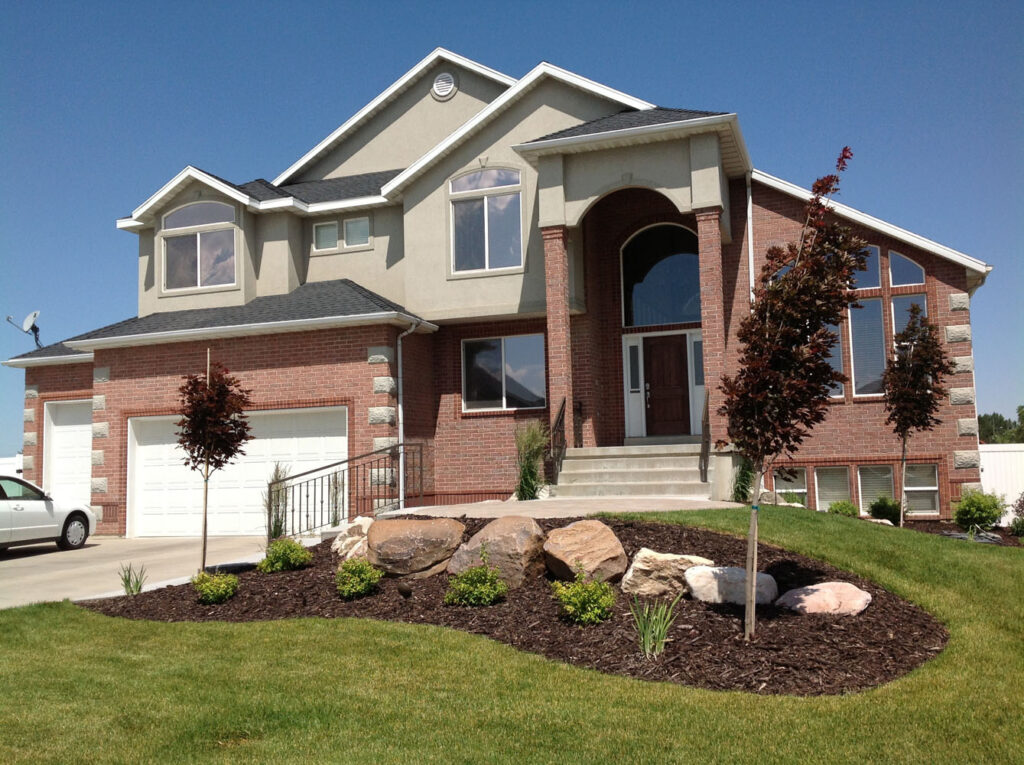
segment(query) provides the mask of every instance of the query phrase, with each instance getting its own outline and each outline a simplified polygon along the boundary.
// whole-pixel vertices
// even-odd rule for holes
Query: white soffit
[[[849,220],[961,265],[984,276],[992,270],[991,266],[978,259],[953,249],[843,204],[834,201],[828,203],[833,212]],[[761,171],[754,169],[752,173],[752,179],[778,191],[805,201],[810,200],[813,195],[811,191]]]

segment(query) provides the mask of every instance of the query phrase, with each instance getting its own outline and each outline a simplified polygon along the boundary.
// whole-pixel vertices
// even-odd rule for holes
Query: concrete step
[[[673,467],[652,469],[648,468],[605,469],[595,470],[578,468],[569,470],[565,465],[559,476],[559,485],[586,483],[633,483],[638,482],[661,483],[678,483],[699,482],[699,469],[695,467]]]
[[[560,484],[551,487],[551,496],[558,497],[645,496],[670,496],[691,499],[710,499],[711,484],[695,481],[657,482],[637,481],[635,482],[601,483],[578,483]]]
[[[677,455],[673,456],[626,457],[604,457],[566,458],[563,462],[562,473],[569,472],[613,470],[682,469],[697,469],[699,465],[699,457],[694,455]]]
[[[606,447],[588,447],[567,449],[566,459],[589,458],[636,457],[654,457],[695,455],[699,456],[701,448],[700,443],[694,444],[664,444]]]

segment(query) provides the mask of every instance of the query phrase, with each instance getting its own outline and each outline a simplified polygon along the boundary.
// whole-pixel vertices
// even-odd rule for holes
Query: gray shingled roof
[[[711,116],[727,114],[726,112],[716,112],[656,107],[648,110],[628,110],[587,122],[534,139],[528,143],[581,136],[592,135],[619,130],[691,120]]]
[[[63,342],[59,342],[42,347],[20,355],[13,358],[22,359],[36,359],[60,357],[65,356],[85,355],[88,353],[65,346]]]
[[[335,201],[370,196],[379,195],[382,186],[401,173],[402,169],[397,169],[322,180],[283,185],[278,188],[286,194],[308,203]]]
[[[132,318],[72,337],[68,341],[95,340],[125,336],[144,335],[194,329],[204,329],[341,316],[350,317],[387,312],[403,313],[417,319],[403,307],[347,279],[308,283],[287,294],[259,297],[242,306],[188,310],[157,313],[139,318]],[[83,353],[59,343],[15,357],[22,359]]]

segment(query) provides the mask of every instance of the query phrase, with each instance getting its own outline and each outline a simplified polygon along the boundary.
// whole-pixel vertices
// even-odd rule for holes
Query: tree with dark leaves
[[[252,437],[244,409],[250,405],[249,391],[219,363],[208,362],[207,375],[188,375],[179,389],[181,418],[177,423],[178,442],[186,454],[185,464],[191,469],[202,473],[204,483],[203,496],[202,553],[200,572],[206,568],[208,514],[208,486],[211,473],[229,464],[237,457],[244,454],[244,443]]]
[[[744,636],[749,641],[755,632],[755,596],[759,499],[764,476],[772,471],[781,456],[794,454],[815,424],[825,419],[833,386],[847,381],[844,375],[834,369],[829,359],[838,340],[836,332],[847,306],[855,302],[852,287],[856,271],[865,269],[865,242],[829,217],[829,201],[839,188],[839,173],[844,171],[853,153],[845,146],[837,159],[836,172],[816,180],[799,241],[769,248],[755,288],[750,314],[743,318],[737,335],[741,343],[740,370],[735,376],[722,376],[720,388],[726,398],[718,413],[727,419],[727,433],[735,449],[753,464],[755,479],[748,538]]]
[[[946,391],[942,386],[942,379],[956,370],[948,358],[940,340],[938,328],[927,320],[918,304],[912,302],[906,327],[894,337],[894,352],[883,374],[884,403],[888,413],[887,422],[901,441],[901,487],[899,524],[903,527],[906,505],[906,460],[908,441],[913,432],[931,430],[942,421],[936,415]]]

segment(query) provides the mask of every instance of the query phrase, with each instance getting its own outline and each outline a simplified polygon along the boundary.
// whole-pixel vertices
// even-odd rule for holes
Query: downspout
[[[404,511],[406,503],[405,468],[404,407],[403,363],[402,342],[403,338],[415,332],[422,323],[421,319],[415,319],[410,324],[409,328],[398,335],[397,342],[397,410],[398,432],[399,462],[399,509]]]
[[[754,281],[755,277],[754,256],[754,241],[752,199],[752,175],[749,171],[745,174],[747,203],[746,210],[746,219],[748,250],[749,299],[752,305],[754,298]]]

